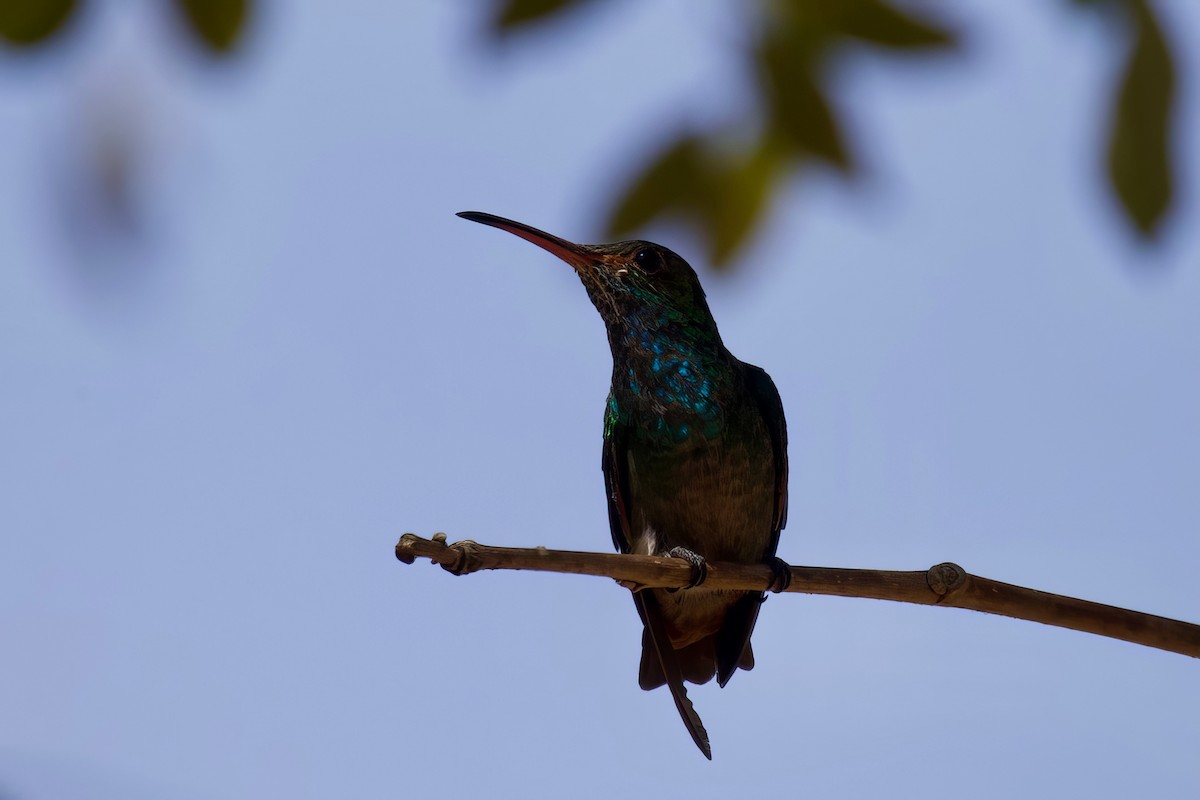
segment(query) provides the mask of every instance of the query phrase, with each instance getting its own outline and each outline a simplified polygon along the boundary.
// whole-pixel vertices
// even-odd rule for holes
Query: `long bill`
[[[528,241],[555,255],[577,269],[593,262],[593,258],[583,247],[525,224],[483,212],[465,211],[456,214],[462,218],[501,229]]]

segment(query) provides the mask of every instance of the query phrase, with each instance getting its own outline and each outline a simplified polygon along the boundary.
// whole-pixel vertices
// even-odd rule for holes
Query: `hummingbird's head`
[[[685,260],[666,247],[645,241],[628,241],[609,244],[583,245],[573,243],[524,224],[481,212],[459,212],[458,217],[499,228],[527,240],[552,253],[570,265],[580,277],[593,303],[605,321],[611,336],[637,329],[674,327],[704,335],[717,335],[697,274]]]

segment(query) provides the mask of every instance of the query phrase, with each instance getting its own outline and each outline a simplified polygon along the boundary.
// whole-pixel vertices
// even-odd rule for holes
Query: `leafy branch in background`
[[[0,4],[0,41],[16,48],[30,48],[42,45],[56,38],[69,21],[78,18],[84,0],[3,0]],[[178,0],[171,4],[194,40],[213,54],[222,55],[232,52],[240,39],[251,11],[252,0]]]
[[[120,268],[108,269],[97,251],[109,251],[100,244],[143,244],[148,218],[147,185],[161,151],[157,149],[161,141],[142,112],[138,89],[123,77],[105,79],[105,68],[92,61],[87,68],[94,75],[85,83],[87,99],[77,105],[83,124],[58,125],[71,133],[53,144],[57,149],[52,163],[62,166],[54,185],[62,184],[57,211],[80,257],[76,261],[79,276],[88,278],[85,286],[91,291],[102,285],[119,289],[122,295],[129,284],[121,277],[141,273],[131,266],[133,250],[121,249]],[[117,8],[125,12],[128,2],[97,3],[93,0],[0,0],[0,55],[19,57],[86,38],[86,14]],[[151,11],[167,16],[172,24],[166,29],[211,58],[209,64],[228,63],[242,45],[254,8],[253,0],[175,0],[151,4]]]
[[[1107,163],[1109,180],[1130,219],[1144,237],[1153,237],[1170,206],[1172,198],[1171,122],[1175,91],[1175,71],[1170,49],[1148,0],[1085,0],[1085,4],[1114,6],[1121,13],[1131,42],[1129,53],[1114,100]]]
[[[844,133],[843,116],[830,94],[830,75],[844,57],[865,51],[892,57],[937,53],[956,49],[962,35],[925,13],[918,15],[887,0],[760,0],[733,6],[748,16],[746,28],[754,34],[737,45],[759,92],[755,118],[733,127],[685,131],[660,148],[613,202],[607,225],[610,236],[625,236],[661,217],[675,217],[693,226],[706,244],[710,261],[717,267],[727,267],[765,218],[782,183],[807,165],[825,164],[848,178],[856,172],[858,160]],[[1129,44],[1114,88],[1106,159],[1108,184],[1136,232],[1147,242],[1155,239],[1174,198],[1171,129],[1175,97],[1175,63],[1151,0],[1069,0],[1075,6],[1108,11]],[[19,52],[59,38],[86,3],[82,0],[5,0],[0,3],[0,41]],[[231,54],[239,44],[252,14],[252,0],[177,0],[170,4],[192,39],[213,55]],[[498,0],[490,22],[491,31],[502,37],[561,18],[595,0]]]
[[[707,245],[709,260],[715,267],[727,267],[764,219],[783,181],[810,164],[824,164],[850,178],[859,163],[844,133],[842,116],[831,96],[829,77],[839,61],[855,50],[890,56],[924,55],[957,49],[961,35],[939,20],[903,9],[885,0],[762,0],[738,6],[751,17],[747,29],[756,32],[742,47],[741,57],[755,76],[759,99],[757,118],[734,130],[719,128],[684,132],[657,152],[616,198],[608,217],[608,233],[615,237],[626,236],[661,217],[672,217],[691,225]],[[1116,85],[1107,158],[1109,184],[1137,233],[1148,241],[1154,239],[1173,199],[1170,132],[1174,95],[1174,67],[1169,48],[1149,0],[1071,0],[1078,5],[1110,8],[1131,42],[1127,61]],[[500,0],[489,24],[494,34],[501,37],[562,17],[592,0]]]
[[[0,38],[10,46],[27,47],[39,44],[58,32],[64,24],[74,13],[78,4],[75,0],[29,0],[29,2],[4,2],[0,7]]]

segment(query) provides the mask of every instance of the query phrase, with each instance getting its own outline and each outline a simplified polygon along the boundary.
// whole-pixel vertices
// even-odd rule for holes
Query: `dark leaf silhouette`
[[[818,66],[810,54],[795,47],[789,38],[772,37],[765,41],[759,54],[762,88],[769,111],[768,125],[795,149],[801,153],[821,158],[849,173],[853,168],[852,159],[845,146],[838,119],[814,74]]]
[[[860,2],[840,4],[845,9],[842,29],[845,34],[875,45],[902,50],[950,47],[956,44],[956,37],[952,32],[931,21],[921,20],[879,0],[860,0]]]
[[[710,190],[701,209],[704,222],[703,233],[707,238],[712,266],[719,268],[727,267],[739,248],[752,233],[764,216],[774,180],[782,171],[782,159],[777,150],[765,143],[736,158],[711,170]]]
[[[821,160],[848,176],[855,172],[856,162],[835,103],[831,100],[826,77],[845,50],[863,51],[865,45],[890,52],[913,53],[954,46],[957,36],[939,24],[910,15],[881,0],[840,0],[831,3],[808,0],[765,0],[747,12],[761,14],[758,37],[747,42],[744,57],[753,66],[761,101],[757,117],[738,124],[733,136],[726,130],[699,131],[681,139],[661,154],[627,186],[610,217],[610,231],[625,236],[659,216],[674,214],[693,226],[706,243],[711,264],[725,267],[766,215],[777,184],[806,161]]]
[[[739,247],[760,221],[775,178],[782,174],[780,163],[783,157],[779,148],[761,144],[745,149],[731,148],[715,153],[707,140],[684,134],[655,156],[610,214],[607,234],[617,238],[627,236],[660,217],[673,216],[693,225],[707,246],[710,264],[718,268],[727,266]]]
[[[1175,84],[1175,75],[1171,55],[1161,29],[1151,9],[1144,0],[1127,0],[1128,12],[1132,15],[1136,36],[1117,96],[1108,155],[1108,169],[1113,188],[1134,225],[1143,236],[1153,236],[1170,204],[1172,195],[1172,175],[1170,159],[1170,126]]]
[[[498,33],[531,23],[546,20],[571,7],[581,5],[588,0],[507,0],[498,8],[492,23],[493,30]]]
[[[0,4],[0,37],[10,44],[18,46],[29,46],[41,43],[61,28],[76,9],[78,3],[74,0],[3,0]]]
[[[233,50],[243,33],[250,10],[250,0],[178,0],[178,7],[198,41],[216,54],[224,54]]]
[[[626,190],[623,196],[609,216],[608,235],[616,237],[625,236],[661,216],[673,212],[686,212],[697,197],[707,190],[706,166],[700,143],[694,136],[684,134],[659,153]]]

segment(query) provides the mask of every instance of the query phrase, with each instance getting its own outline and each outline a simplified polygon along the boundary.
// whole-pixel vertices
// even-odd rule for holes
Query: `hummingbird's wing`
[[[786,424],[781,399],[771,378],[762,368],[742,362],[746,385],[758,408],[769,434],[774,462],[774,509],[771,535],[763,554],[764,559],[774,556],[777,549],[780,533],[786,522],[788,469]],[[749,643],[765,593],[747,593],[730,608],[716,638],[717,677],[719,685],[724,687],[739,667],[748,669],[753,667],[753,656]]]
[[[712,758],[708,735],[686,692],[678,659],[667,634],[661,609],[652,590],[633,591],[633,598],[662,667],[662,672],[678,711],[691,737],[706,758]],[[607,494],[610,529],[614,544],[619,551],[629,553],[631,540],[630,487],[627,452],[628,426],[620,421],[610,405],[609,413],[606,417],[602,466]]]
[[[786,423],[781,398],[773,381],[765,370],[743,362],[747,384],[763,418],[770,436],[774,458],[775,474],[775,504],[772,534],[768,548],[764,552],[764,557],[775,556],[781,530],[786,526],[787,510],[788,459]]]
[[[602,469],[604,476],[611,536],[615,548],[621,553],[629,553],[631,549],[630,483],[628,473],[627,443],[629,431],[628,424],[620,420],[611,399],[604,421],[604,443],[602,457]]]

